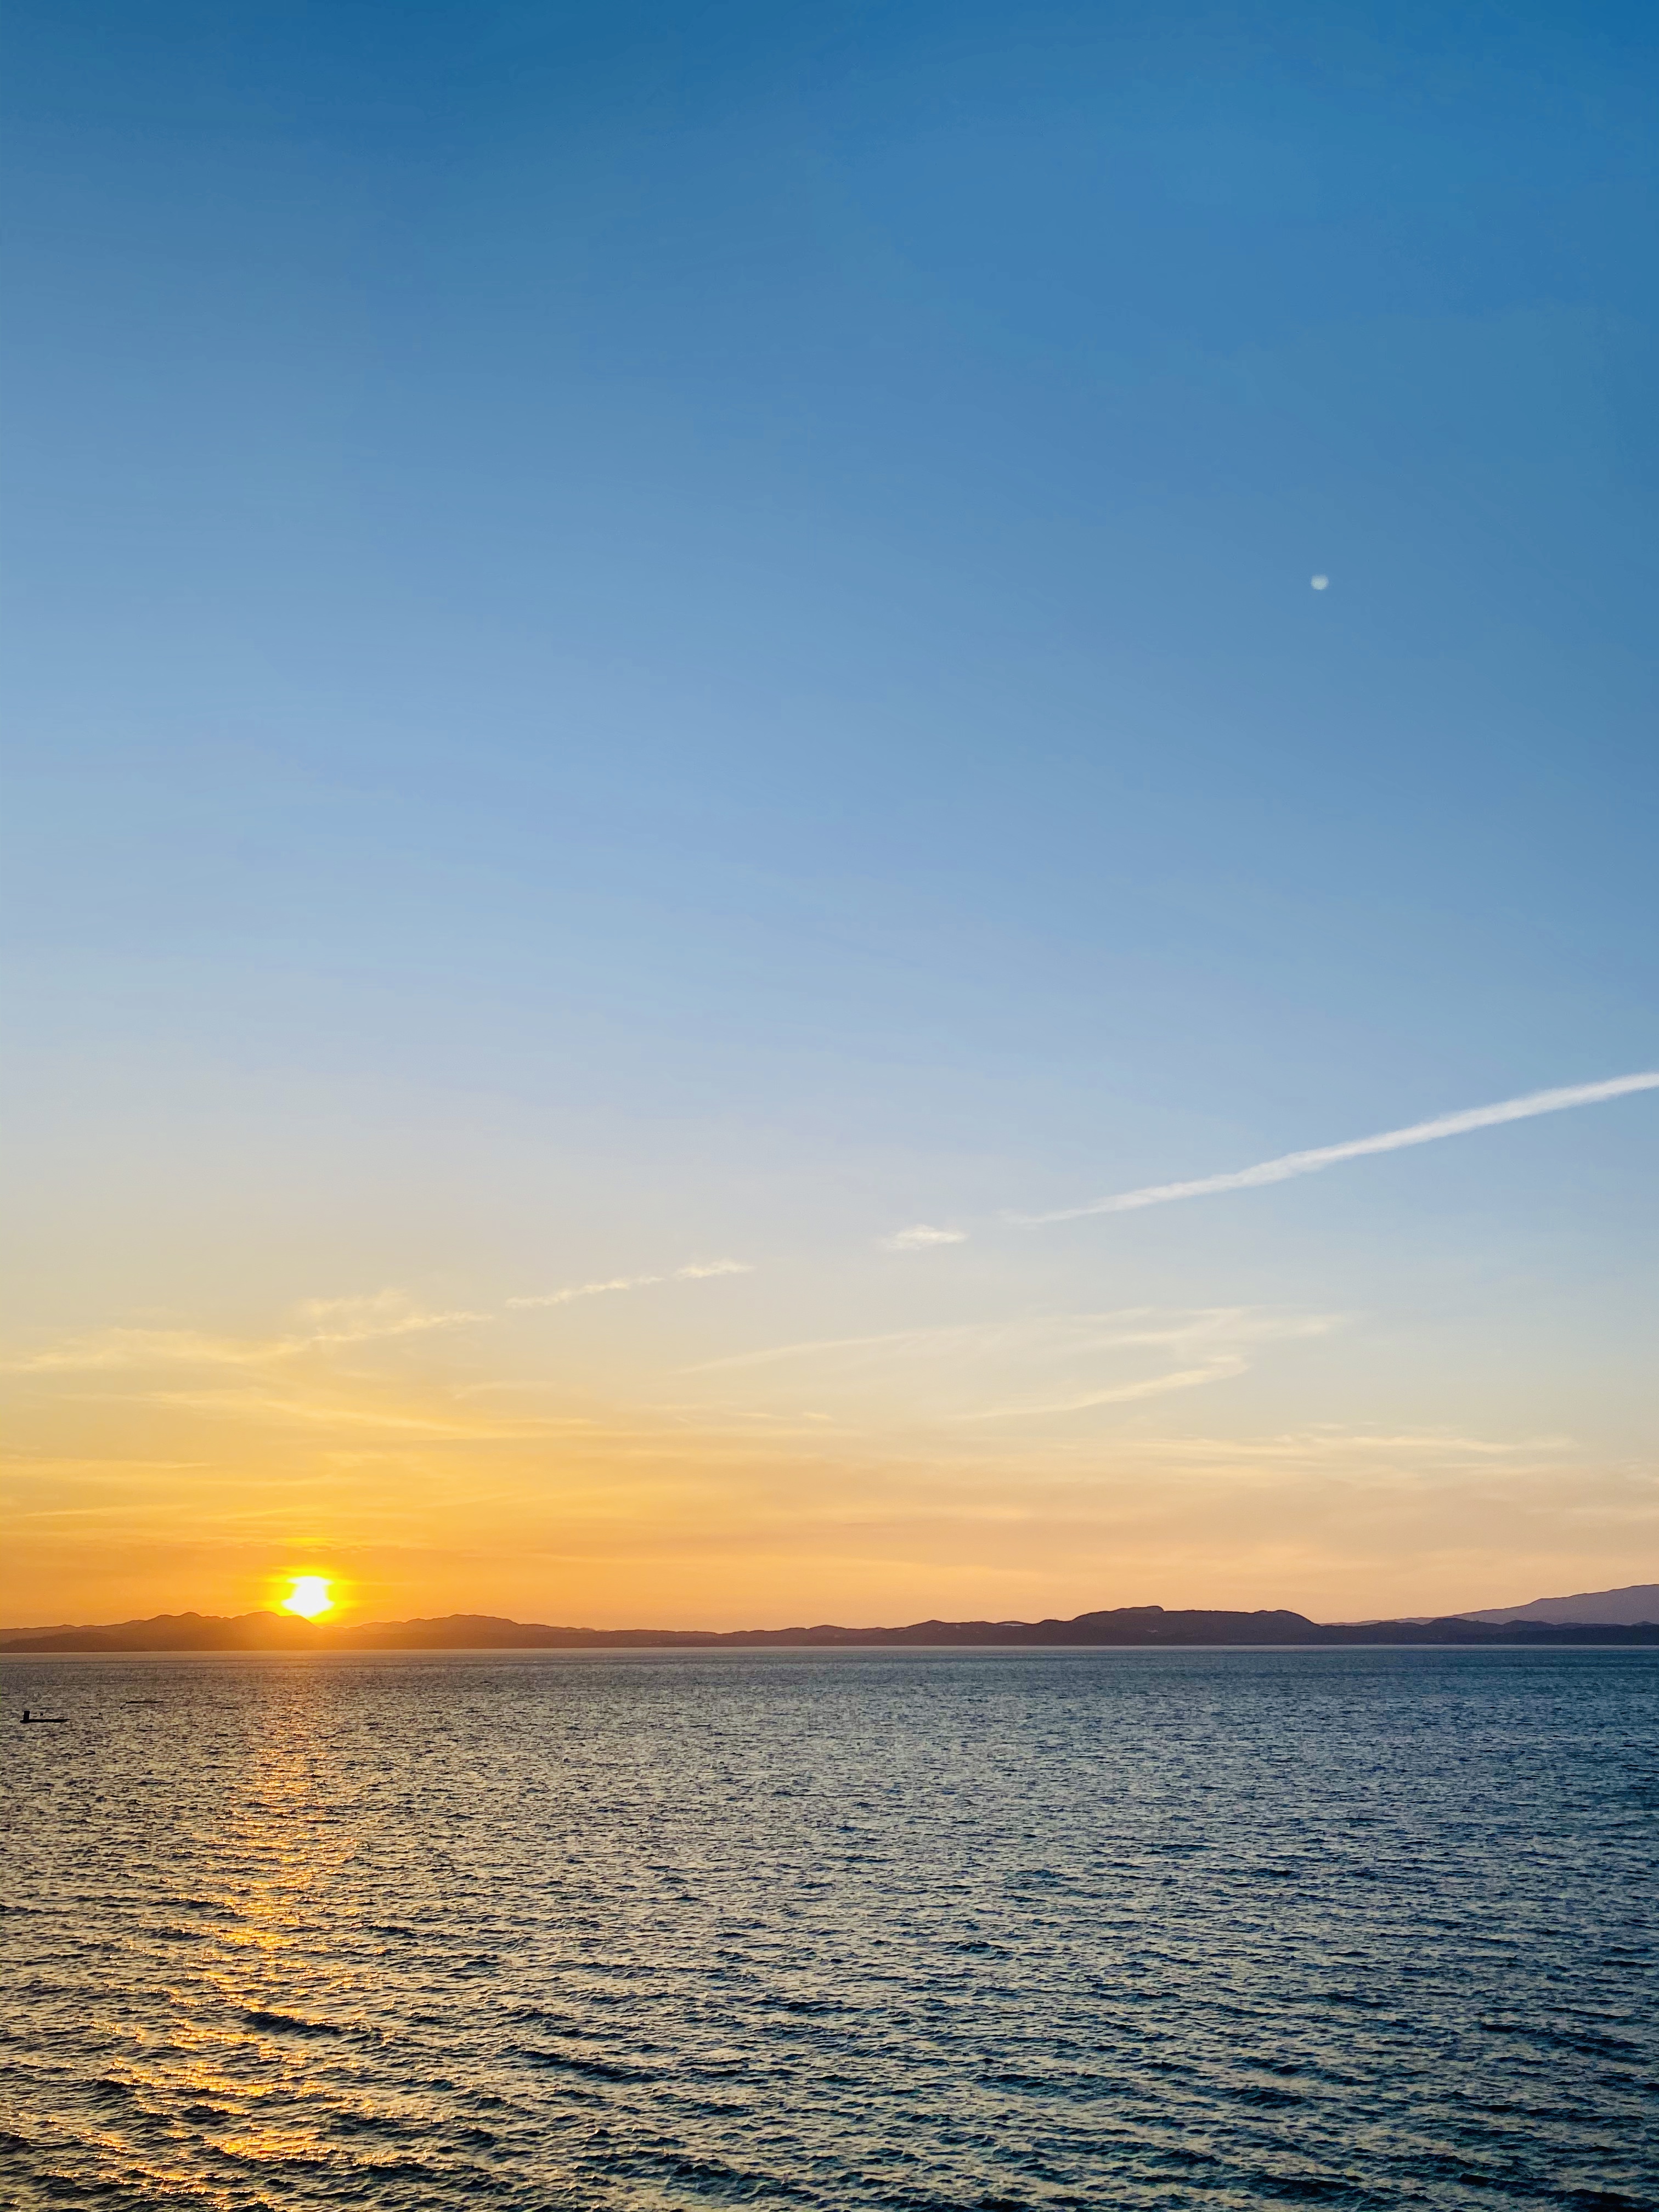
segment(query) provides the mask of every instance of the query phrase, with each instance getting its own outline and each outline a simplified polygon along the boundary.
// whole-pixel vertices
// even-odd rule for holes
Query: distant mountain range
[[[931,1620],[901,1627],[818,1626],[724,1632],[641,1629],[605,1630],[520,1623],[495,1617],[465,1614],[401,1622],[331,1626],[270,1611],[226,1617],[186,1613],[112,1625],[15,1632],[0,1638],[0,1651],[33,1653],[273,1651],[324,1653],[385,1650],[781,1647],[793,1648],[957,1646],[1334,1646],[1376,1644],[1556,1645],[1607,1643],[1659,1644],[1659,1584],[1573,1599],[1542,1600],[1526,1607],[1433,1619],[1321,1625],[1293,1611],[1165,1610],[1157,1606],[1115,1608],[1036,1623]],[[1624,1607],[1602,1613],[1561,1611],[1603,1604]]]
[[[1491,1608],[1466,1614],[1462,1618],[1481,1622],[1528,1621],[1553,1623],[1634,1624],[1659,1622],[1659,1583],[1563,1597],[1538,1599],[1522,1605]]]

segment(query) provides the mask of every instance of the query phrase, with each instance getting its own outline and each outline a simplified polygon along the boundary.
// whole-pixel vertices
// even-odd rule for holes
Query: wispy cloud
[[[875,1352],[886,1358],[903,1358],[922,1352],[957,1348],[975,1356],[1037,1341],[1080,1338],[1093,1348],[1164,1348],[1215,1339],[1256,1341],[1325,1334],[1341,1325],[1340,1316],[1285,1314],[1245,1307],[1176,1310],[1133,1308],[1098,1314],[1066,1315],[883,1332],[845,1337],[802,1340],[697,1363],[679,1370],[689,1375],[759,1366],[806,1358]]]
[[[118,1326],[0,1360],[0,1371],[19,1375],[188,1369],[281,1375],[284,1370],[310,1370],[340,1352],[416,1335],[492,1324],[500,1316],[489,1310],[427,1309],[404,1291],[391,1289],[370,1295],[307,1300],[293,1309],[297,1326],[263,1339],[215,1334],[192,1328]],[[507,1299],[507,1307],[528,1308],[563,1305],[577,1299],[659,1283],[697,1280],[752,1272],[748,1263],[723,1259],[693,1262],[666,1273],[605,1279],[543,1295]]]
[[[508,1309],[535,1309],[561,1306],[592,1297],[623,1291],[665,1280],[660,1274],[645,1274],[597,1280],[544,1293],[511,1297],[504,1302]]]
[[[1509,1438],[1482,1437],[1439,1427],[1380,1433],[1334,1424],[1317,1424],[1301,1429],[1246,1436],[1210,1437],[1194,1435],[1143,1440],[1143,1448],[1164,1458],[1239,1466],[1258,1462],[1352,1472],[1378,1458],[1490,1466],[1514,1462],[1534,1462],[1580,1449],[1573,1437],[1558,1434]]]
[[[488,1313],[456,1310],[431,1311],[416,1306],[404,1292],[388,1290],[371,1296],[306,1301],[298,1310],[313,1326],[310,1334],[289,1341],[295,1348],[346,1345],[488,1322],[491,1317]]]
[[[307,1302],[298,1311],[308,1326],[297,1332],[266,1339],[222,1338],[189,1329],[114,1328],[3,1362],[0,1365],[12,1373],[137,1369],[162,1365],[249,1369],[267,1367],[319,1352],[489,1322],[489,1314],[463,1310],[430,1311],[417,1308],[402,1293],[389,1291],[373,1297]]]
[[[799,1419],[833,1406],[836,1417],[888,1425],[944,1426],[1073,1414],[1227,1381],[1249,1370],[1259,1347],[1323,1335],[1341,1324],[1338,1316],[1239,1308],[1065,1314],[788,1343],[699,1363],[679,1370],[692,1389],[714,1388],[720,1413],[768,1412]]]
[[[507,1308],[519,1310],[559,1307],[586,1298],[679,1280],[696,1280],[752,1273],[751,1264],[728,1260],[692,1263],[665,1273],[647,1273],[593,1281],[544,1293],[516,1296],[505,1300]]]
[[[1193,1180],[1146,1187],[1073,1206],[1030,1214],[1011,1214],[1004,1218],[1024,1225],[1036,1225],[1097,1215],[1127,1212],[1191,1198],[1278,1183],[1365,1156],[1385,1153],[1542,1115],[1601,1103],[1633,1093],[1659,1088],[1659,1071],[1632,1074],[1598,1083],[1542,1091],[1497,1103],[1457,1112],[1362,1139],[1281,1156],[1239,1170]]]
[[[984,1408],[959,1417],[964,1419],[979,1421],[1036,1418],[1081,1412],[1103,1406],[1129,1402],[1229,1379],[1248,1371],[1249,1362],[1237,1353],[1222,1354],[1199,1367],[1173,1370],[1146,1379],[1085,1392],[1046,1403],[1024,1402]]]
[[[878,1240],[882,1249],[896,1252],[913,1251],[967,1242],[967,1233],[962,1231],[938,1227],[925,1224],[918,1224]]]

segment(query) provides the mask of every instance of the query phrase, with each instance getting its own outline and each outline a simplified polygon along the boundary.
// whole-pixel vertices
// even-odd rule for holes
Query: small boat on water
[[[68,1716],[54,1716],[34,1712],[26,1707],[22,1713],[22,1722],[26,1724],[68,1724]]]

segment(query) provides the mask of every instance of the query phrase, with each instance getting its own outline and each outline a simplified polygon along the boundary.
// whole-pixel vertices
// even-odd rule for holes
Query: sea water
[[[9,2205],[657,2212],[720,2206],[994,2212],[992,2208],[1650,2207],[1659,2202],[1654,1910],[1659,1652],[1353,1650],[635,1653],[6,1661],[1,2201]],[[23,1705],[67,1713],[64,1728],[19,1727]]]

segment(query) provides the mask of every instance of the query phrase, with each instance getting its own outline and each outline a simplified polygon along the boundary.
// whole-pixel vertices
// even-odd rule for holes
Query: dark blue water
[[[1653,2019],[1659,1653],[1301,1652],[744,1654],[7,1662],[6,2008],[0,2056],[7,2204],[244,2208],[854,2208],[1632,2207],[1659,2204],[1659,2040]],[[70,1712],[70,1728],[18,1728],[23,1704]]]

